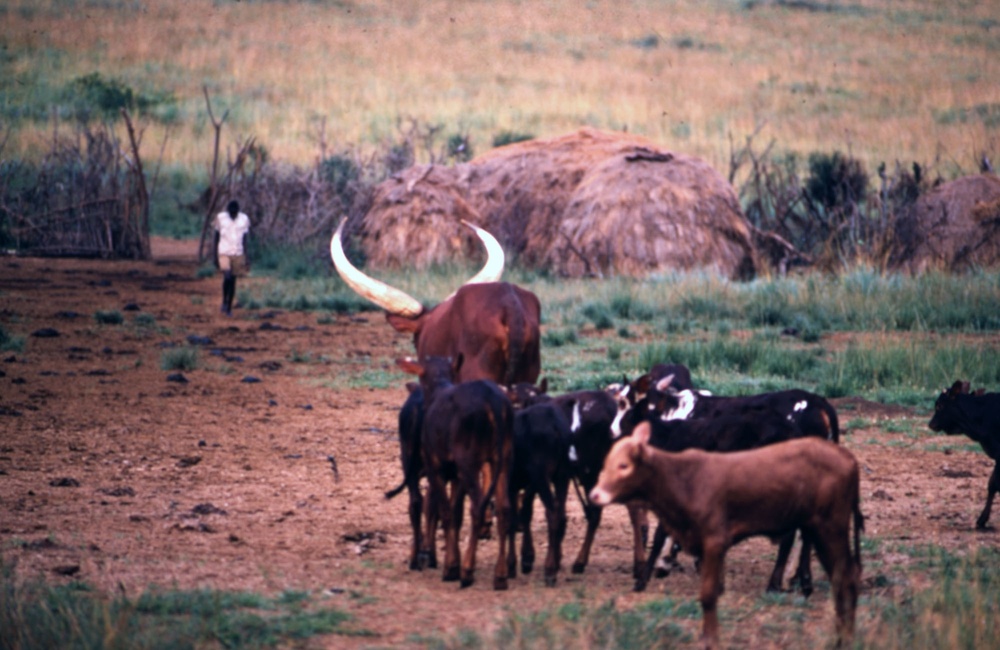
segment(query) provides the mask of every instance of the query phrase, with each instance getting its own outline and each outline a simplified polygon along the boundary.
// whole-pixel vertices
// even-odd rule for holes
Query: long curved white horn
[[[331,240],[331,255],[334,265],[340,276],[348,286],[358,294],[390,313],[413,319],[424,311],[422,304],[414,298],[402,291],[364,274],[350,263],[343,251],[341,239],[341,234],[347,220],[346,216],[341,222]]]
[[[487,231],[463,219],[462,223],[474,230],[485,246],[487,253],[487,259],[483,268],[464,284],[470,284],[496,282],[500,280],[504,269],[505,259],[503,249],[497,240]]]

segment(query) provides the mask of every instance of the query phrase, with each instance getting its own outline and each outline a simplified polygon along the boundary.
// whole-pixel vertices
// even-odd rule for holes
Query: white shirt
[[[215,220],[214,228],[219,233],[220,237],[217,251],[219,255],[234,256],[244,255],[243,236],[250,231],[250,222],[248,216],[240,211],[234,220],[226,210],[218,214]]]

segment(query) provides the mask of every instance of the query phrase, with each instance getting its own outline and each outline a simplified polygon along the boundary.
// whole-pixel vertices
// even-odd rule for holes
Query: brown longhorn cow
[[[331,257],[340,277],[357,293],[385,310],[388,322],[399,332],[412,333],[418,359],[434,356],[465,359],[456,383],[478,379],[489,379],[501,385],[510,385],[516,382],[535,383],[540,372],[540,302],[533,293],[509,283],[498,281],[503,269],[503,251],[496,239],[483,229],[464,221],[480,237],[487,249],[487,261],[480,272],[437,306],[427,309],[419,301],[402,291],[364,274],[349,262],[342,248],[341,237],[346,218],[340,224],[331,241]]]

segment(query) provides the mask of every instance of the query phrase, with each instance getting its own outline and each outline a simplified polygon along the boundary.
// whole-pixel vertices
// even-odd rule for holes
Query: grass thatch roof
[[[666,150],[639,136],[588,129],[551,139],[522,142],[497,148],[467,164],[454,167],[413,168],[382,184],[363,224],[364,245],[370,265],[381,266],[417,266],[450,261],[468,245],[469,237],[447,242],[459,233],[458,220],[463,217],[488,229],[521,264],[570,276],[622,274],[640,276],[662,271],[707,268],[735,278],[753,277],[754,254],[750,231],[731,186],[715,170],[701,160]]]
[[[918,199],[910,210],[899,218],[895,225],[895,236],[889,260],[890,268],[918,273],[931,269],[959,271],[977,267],[1000,267],[1000,178],[990,172],[978,175],[964,177],[942,184]]]

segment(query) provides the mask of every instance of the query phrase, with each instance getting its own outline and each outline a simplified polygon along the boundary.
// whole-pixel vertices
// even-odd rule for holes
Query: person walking
[[[232,316],[232,307],[236,289],[236,278],[246,275],[250,267],[247,252],[246,239],[250,231],[249,217],[240,210],[239,203],[235,200],[230,200],[225,211],[218,213],[214,222],[215,236],[215,265],[223,273],[221,313]]]

